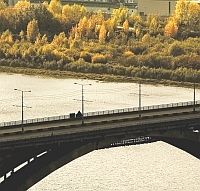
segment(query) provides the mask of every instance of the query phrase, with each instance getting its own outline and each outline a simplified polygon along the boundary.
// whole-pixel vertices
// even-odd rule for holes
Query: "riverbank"
[[[80,79],[87,79],[100,81],[107,82],[113,82],[128,83],[126,82],[134,83],[138,83],[139,81],[143,84],[160,85],[173,86],[178,87],[182,87],[193,88],[193,83],[187,82],[180,82],[167,80],[147,79],[140,79],[135,77],[131,77],[116,75],[101,74],[85,73],[79,73],[67,71],[51,70],[39,69],[35,69],[16,67],[0,66],[0,73],[17,74],[31,75],[38,76],[49,77],[61,79],[73,79],[71,78]],[[200,84],[196,82],[196,88],[200,88]]]

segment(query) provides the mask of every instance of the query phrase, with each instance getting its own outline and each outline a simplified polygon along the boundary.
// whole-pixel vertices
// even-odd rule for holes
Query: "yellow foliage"
[[[62,10],[62,6],[60,1],[58,0],[51,0],[51,1],[48,7],[49,11],[56,16],[60,14],[61,14]]]
[[[19,11],[28,9],[32,6],[31,5],[30,1],[25,1],[27,0],[23,1],[18,1],[14,6],[14,8],[19,10]]]
[[[104,43],[105,41],[107,31],[106,30],[104,23],[101,25],[101,27],[99,33],[99,41],[100,43]]]
[[[6,3],[2,0],[0,0],[0,10],[2,10],[6,8],[7,7]]]
[[[150,43],[151,39],[150,34],[148,33],[146,34],[142,37],[142,42],[145,43]]]
[[[129,31],[129,23],[127,19],[123,24],[123,29],[125,33],[128,33]]]
[[[12,43],[13,41],[12,34],[13,33],[8,30],[7,30],[1,34],[0,39],[1,40],[5,42],[7,42]]]
[[[177,36],[178,28],[177,24],[171,19],[172,20],[169,20],[164,29],[164,34],[166,37],[170,37],[175,38]]]
[[[77,4],[75,4],[71,6],[68,4],[67,4],[63,7],[62,12],[62,13],[70,22],[74,23],[74,24],[79,22],[79,20],[85,16],[86,16],[86,11],[85,7]]]
[[[37,36],[38,36],[39,32],[38,21],[34,19],[28,23],[27,28],[27,39],[32,42],[34,42],[35,41]]]
[[[123,54],[124,57],[129,57],[134,55],[134,53],[130,51],[125,51]]]
[[[92,63],[101,63],[105,64],[107,61],[107,56],[106,55],[96,54],[92,56]]]

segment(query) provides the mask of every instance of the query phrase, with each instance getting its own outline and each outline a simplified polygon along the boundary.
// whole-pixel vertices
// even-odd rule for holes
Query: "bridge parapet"
[[[134,122],[138,120],[140,121],[145,120],[151,119],[155,119],[159,120],[166,117],[183,116],[181,117],[186,116],[185,117],[189,114],[194,114],[194,113],[191,109],[191,111],[187,111],[177,112],[177,110],[173,110],[169,113],[165,111],[163,112],[165,113],[156,113],[156,114],[152,112],[148,113],[143,113],[143,115],[141,116],[130,114],[126,116],[124,115],[114,117],[113,118],[111,114],[109,114],[105,121],[105,115],[103,119],[101,117],[99,120],[98,116],[95,118],[85,117],[85,125],[83,126],[90,126],[113,124],[118,123],[129,122],[133,121]],[[40,128],[40,124],[30,124],[32,126],[25,126],[26,130],[22,132],[20,126],[14,126],[4,127],[0,128],[0,130],[5,130],[0,132],[0,137],[10,137],[14,135],[20,135],[20,134],[24,136],[27,134],[41,133],[41,134],[45,132],[51,132],[59,130],[63,130],[77,128],[81,128],[82,124],[79,119],[75,119],[74,124],[68,123],[70,121],[66,121],[63,123],[53,123],[53,125],[49,123],[49,125],[44,122],[47,126],[45,129],[43,125]],[[200,110],[195,112],[195,115],[196,114],[200,113]],[[27,127],[32,127],[34,125],[34,128],[29,128]],[[8,131],[8,129],[12,129],[12,131]]]
[[[121,125],[119,122],[124,120],[105,121],[88,123],[82,128],[81,123],[73,126],[64,126],[48,128],[46,130],[42,129],[36,129],[29,131],[24,132],[20,131],[11,133],[6,133],[2,135],[7,137],[7,141],[0,141],[0,150],[8,149],[12,149],[22,147],[26,147],[43,145],[47,145],[53,142],[69,142],[77,140],[92,139],[98,136],[99,137],[105,136],[109,136],[109,134],[127,134],[129,131],[133,133],[138,133],[138,136],[145,135],[150,135],[149,132],[159,131],[159,133],[167,131],[173,129],[181,129],[178,131],[183,131],[187,130],[187,131],[194,127],[200,130],[199,125],[200,127],[200,119],[197,115],[200,113],[198,112],[196,116],[192,117],[187,117],[186,113],[184,118],[178,119],[162,118],[162,115],[152,117],[148,116],[141,119],[137,118],[132,119],[133,123]],[[8,139],[14,135],[19,135],[19,137],[14,139]],[[195,141],[200,141],[200,137],[198,133],[199,138]],[[72,128],[70,132],[65,130]],[[59,132],[62,128],[64,132]],[[100,127],[105,124],[104,128]],[[51,133],[54,132],[54,134]]]
[[[141,107],[141,112],[144,112],[152,110],[160,110],[171,109],[175,108],[174,109],[181,107],[190,107],[194,105],[194,103],[193,101],[189,101],[187,102],[172,103],[166,104],[155,105],[149,106],[145,106]],[[99,116],[99,117],[108,115],[113,114],[120,114],[124,113],[124,114],[132,112],[138,112],[139,110],[138,106],[133,108],[118,109],[110,110],[100,111],[84,113],[84,117],[94,117]],[[23,122],[24,126],[26,124],[32,124],[46,122],[58,121],[65,120],[72,120],[74,119],[70,117],[70,113],[69,115],[65,115],[48,117],[31,119],[24,120]],[[17,126],[21,125],[21,120],[17,121],[5,122],[0,123],[0,128],[12,126]],[[200,106],[200,100],[198,100],[195,102],[195,106],[198,107]]]

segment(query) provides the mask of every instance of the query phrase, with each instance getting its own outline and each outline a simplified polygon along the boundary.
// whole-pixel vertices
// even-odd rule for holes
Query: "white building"
[[[138,14],[142,15],[157,14],[164,16],[168,16],[172,14],[173,14],[177,0],[138,0]]]
[[[137,0],[138,4],[138,14],[143,15],[154,14],[158,14],[162,16],[169,16],[173,14],[174,13],[176,4],[178,0]],[[200,4],[200,0],[192,0],[189,2],[195,2],[199,4]]]

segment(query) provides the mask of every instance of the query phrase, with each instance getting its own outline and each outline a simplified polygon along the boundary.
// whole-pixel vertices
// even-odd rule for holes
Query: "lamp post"
[[[22,113],[21,114],[22,119],[21,117],[22,132],[24,131],[23,120],[24,122],[24,107],[25,107],[23,102],[24,96],[24,92],[32,92],[29,90],[30,91],[25,91],[17,89],[15,89],[13,90],[20,91],[22,93],[22,97],[21,110]]]
[[[82,121],[82,125],[84,125],[84,88],[83,87],[87,85],[93,85],[91,84],[87,84],[73,83],[81,86],[82,97],[81,95],[82,98],[81,99],[82,104],[80,105],[82,105],[81,109],[82,107],[82,113],[81,117]]]
[[[141,66],[139,62],[139,109],[138,107],[139,115],[139,119],[141,116],[141,79],[140,81],[141,75]]]
[[[193,112],[195,112],[195,90],[196,92],[195,88],[196,90],[195,78],[194,76],[194,85],[193,83],[194,90],[194,94],[193,107]]]
[[[141,82],[139,80],[139,119],[141,116]]]

